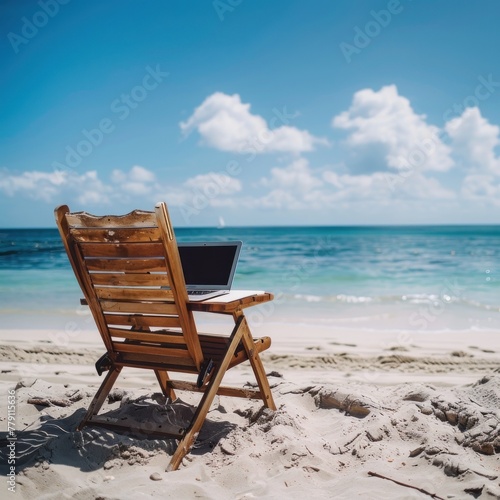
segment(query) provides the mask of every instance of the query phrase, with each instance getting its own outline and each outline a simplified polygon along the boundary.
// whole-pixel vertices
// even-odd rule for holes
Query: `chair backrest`
[[[112,360],[126,365],[148,367],[154,366],[176,371],[199,372],[203,357],[192,312],[187,307],[188,299],[175,236],[165,203],[158,203],[154,213],[136,210],[123,216],[96,216],[83,212],[70,213],[68,206],[57,207],[55,211],[56,221],[70,261],[78,281]]]

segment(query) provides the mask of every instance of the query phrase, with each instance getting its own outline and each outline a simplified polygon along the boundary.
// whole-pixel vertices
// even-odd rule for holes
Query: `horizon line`
[[[174,226],[174,229],[216,229],[220,230],[229,229],[252,228],[378,228],[397,227],[401,228],[406,227],[447,227],[496,226],[500,226],[500,222],[477,222],[459,223],[451,222],[449,223],[395,223],[373,224],[298,224],[294,225],[290,224],[249,225],[225,225],[221,227],[212,225],[194,226]],[[0,231],[12,229],[34,230],[45,229],[58,229],[55,225],[53,226],[20,226],[0,227]]]

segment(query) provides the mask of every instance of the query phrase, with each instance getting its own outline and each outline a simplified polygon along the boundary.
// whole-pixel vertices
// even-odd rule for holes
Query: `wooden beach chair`
[[[265,372],[258,354],[270,346],[270,338],[253,339],[242,309],[272,299],[272,294],[259,292],[233,300],[229,298],[204,302],[190,303],[187,294],[175,236],[166,205],[159,202],[152,213],[137,210],[122,216],[96,216],[83,212],[70,213],[68,206],[61,206],[55,209],[55,217],[68,257],[106,348],[107,352],[96,364],[98,372],[108,371],[78,429],[88,425],[100,425],[130,432],[135,430],[126,423],[112,422],[98,414],[123,367],[153,370],[164,395],[172,401],[176,399],[175,390],[187,390],[201,393],[201,397],[192,419],[185,428],[172,432],[163,430],[161,423],[157,423],[153,433],[178,439],[178,445],[166,470],[176,470],[193,445],[216,395],[261,399],[267,408],[276,409]],[[230,334],[222,335],[198,334],[192,310],[229,314],[234,318],[235,326]],[[246,360],[250,362],[258,384],[258,390],[221,386],[221,382],[227,370]],[[191,374],[192,381],[170,379],[171,371]],[[148,426],[141,425],[141,433]]]

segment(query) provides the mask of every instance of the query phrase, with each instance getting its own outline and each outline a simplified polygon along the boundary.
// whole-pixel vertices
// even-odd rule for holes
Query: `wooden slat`
[[[107,415],[105,414],[101,416],[95,416],[85,423],[86,425],[93,426],[97,426],[124,433],[126,435],[134,434],[134,432],[141,437],[145,435],[153,436],[166,437],[178,439],[182,438],[184,430],[180,428],[175,433],[169,425],[169,422],[165,422],[165,426],[158,422],[148,420],[147,425],[138,426],[136,421],[128,417],[123,420],[112,419]]]
[[[229,338],[230,337],[225,336],[205,335],[199,335],[199,338],[202,349],[203,355],[206,360],[212,358],[217,364],[220,360],[225,353]],[[242,346],[236,349],[241,350]]]
[[[166,273],[159,274],[143,273],[124,273],[102,272],[94,272],[89,275],[94,285],[126,286],[169,286],[169,280]]]
[[[172,335],[166,332],[162,333],[158,331],[154,332],[146,331],[142,332],[130,330],[114,328],[109,328],[110,336],[120,338],[131,340],[149,342],[154,342],[166,344],[185,345],[185,341],[182,336]]]
[[[203,354],[206,359],[212,358],[214,361],[218,361],[225,352],[228,337],[210,335],[204,334],[200,334],[199,337],[202,348]],[[248,357],[242,343],[240,343],[237,347],[230,363],[230,368],[235,366],[243,362],[248,359]],[[267,349],[271,346],[271,337],[260,337],[262,338],[253,339],[253,348],[254,353],[259,353]]]
[[[238,388],[234,387],[220,386],[217,391],[217,395],[245,398],[248,399],[261,399],[261,395],[260,391],[250,389]],[[168,387],[175,390],[182,390],[196,392],[205,392],[205,387],[199,388],[198,389],[197,385],[188,381],[173,380],[169,380],[167,383]]]
[[[132,366],[137,368],[156,369],[167,371],[176,371],[198,375],[199,370],[192,360],[183,359],[183,364],[179,364],[178,362],[180,358],[171,359],[168,363],[164,352],[162,355],[158,356],[147,355],[135,353],[121,353],[115,360],[115,366]]]
[[[200,343],[204,346],[208,346],[211,344],[215,344],[216,346],[220,346],[225,347],[227,344],[229,337],[226,335],[204,334],[199,334]]]
[[[161,242],[152,242],[150,243],[82,243],[79,245],[83,255],[86,259],[90,258],[109,257],[130,258],[153,257],[162,257],[164,254],[164,248]]]
[[[172,315],[177,313],[177,306],[172,303],[167,303],[153,302],[149,303],[145,302],[144,303],[134,302],[124,302],[108,300],[103,300],[100,302],[103,312],[123,312],[139,314],[168,314]]]
[[[178,316],[154,316],[127,314],[105,314],[105,318],[108,325],[126,325],[139,328],[142,327],[152,327],[173,328],[180,327],[180,322]]]
[[[84,212],[75,212],[66,214],[66,220],[69,226],[73,228],[88,227],[114,228],[115,226],[128,227],[156,227],[156,218],[154,212],[135,210],[127,214],[118,216],[114,215],[97,216]]]
[[[135,343],[118,342],[114,341],[113,346],[116,353],[132,353],[162,356],[165,356],[165,363],[174,363],[183,364],[186,359],[188,364],[192,363],[191,356],[187,350],[178,349],[174,349],[170,347],[162,347],[155,345],[145,345],[143,344],[139,345]]]
[[[71,232],[72,237],[77,241],[81,243],[87,243],[91,242],[100,243],[105,242],[109,243],[130,242],[160,242],[161,240],[160,233],[158,228],[152,228],[148,227],[143,229],[135,228],[84,228],[72,229]]]
[[[203,361],[203,357],[192,312],[187,309],[188,298],[184,280],[184,276],[175,235],[168,212],[167,208],[165,203],[158,203],[155,208],[158,226],[160,230],[165,248],[167,271],[170,277],[174,298],[178,306],[178,311],[181,323],[181,327],[185,336],[189,351],[193,357],[197,367],[200,368]]]
[[[157,288],[158,289],[144,288],[139,288],[107,287],[94,287],[96,294],[99,299],[112,300],[145,301],[166,301],[172,299],[172,294],[170,290]]]
[[[89,259],[84,262],[89,271],[119,271],[131,273],[136,272],[165,272],[166,268],[165,261],[163,258],[128,259],[119,259],[104,258],[100,259]]]

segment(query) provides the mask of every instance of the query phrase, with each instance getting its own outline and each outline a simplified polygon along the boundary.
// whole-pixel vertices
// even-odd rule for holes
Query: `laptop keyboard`
[[[192,295],[199,296],[204,295],[218,291],[216,290],[193,290],[188,292],[188,295]]]

